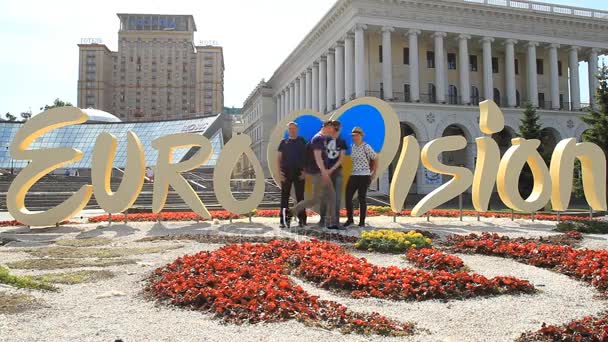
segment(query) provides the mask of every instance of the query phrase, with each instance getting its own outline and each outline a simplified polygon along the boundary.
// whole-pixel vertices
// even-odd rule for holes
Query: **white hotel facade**
[[[561,138],[580,137],[587,127],[580,119],[585,107],[593,104],[581,103],[581,82],[579,78],[579,62],[588,62],[590,98],[597,87],[596,73],[599,57],[608,49],[608,12],[520,0],[339,0],[280,66],[268,81],[260,83],[244,103],[243,112],[244,132],[253,135],[253,149],[264,166],[268,138],[276,122],[294,110],[309,108],[328,114],[349,100],[364,96],[375,96],[388,101],[399,115],[403,137],[414,133],[421,145],[435,138],[448,135],[464,135],[469,143],[465,150],[443,154],[444,163],[474,168],[476,157],[475,138],[482,136],[478,126],[479,102],[491,98],[503,108],[507,126],[503,132],[494,136],[505,151],[519,126],[523,104],[529,102],[538,108],[545,134],[544,145],[550,150]],[[441,184],[442,179],[420,167],[412,193],[427,194]],[[377,186],[380,191],[387,192],[392,172],[392,167],[381,179]]]

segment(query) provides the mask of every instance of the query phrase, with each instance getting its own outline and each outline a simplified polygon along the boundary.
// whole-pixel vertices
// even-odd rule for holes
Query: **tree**
[[[28,112],[22,112],[20,115],[23,119],[25,121],[29,120],[32,116],[32,114],[29,110]]]
[[[527,102],[524,109],[523,116],[520,121],[519,132],[520,137],[528,140],[533,139],[537,139],[542,141],[542,127],[540,122],[540,118],[536,110],[531,103]],[[533,176],[530,167],[526,164],[523,169],[520,176],[520,193],[525,197],[529,196],[532,192],[533,184]],[[542,143],[538,151],[545,161],[549,160],[544,154]]]
[[[59,98],[56,98],[53,103],[52,105],[45,105],[45,106],[40,108],[41,111],[46,111],[53,108],[59,107],[70,106],[74,106],[69,102],[60,100]]]
[[[588,109],[588,113],[582,117],[582,121],[586,123],[589,127],[583,135],[583,141],[593,143],[602,148],[608,160],[608,66],[604,65],[598,71],[596,77],[598,80],[599,85],[595,95],[596,105],[594,109]],[[608,179],[606,181],[608,185]]]
[[[527,139],[541,139],[541,129],[540,118],[532,104],[528,102],[525,105],[525,109],[523,113],[523,117],[520,121],[519,132],[520,137]]]
[[[6,119],[11,122],[16,121],[17,117],[8,112],[5,115]]]

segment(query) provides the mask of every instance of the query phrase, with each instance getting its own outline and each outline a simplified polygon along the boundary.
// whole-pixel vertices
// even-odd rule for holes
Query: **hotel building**
[[[463,165],[473,169],[476,159],[475,138],[482,136],[478,122],[480,100],[492,99],[503,108],[506,122],[506,130],[494,136],[504,152],[518,128],[523,106],[527,101],[538,109],[543,127],[545,150],[551,150],[561,138],[580,137],[587,127],[580,119],[583,109],[594,104],[582,103],[579,64],[586,61],[591,99],[598,84],[594,76],[598,67],[598,57],[608,49],[608,12],[522,0],[339,0],[278,68],[269,80],[256,88],[244,104],[243,115],[250,120],[249,127],[261,127],[254,136],[254,145],[266,143],[274,124],[294,110],[310,108],[327,114],[352,99],[364,96],[379,97],[389,102],[397,113],[401,122],[402,136],[415,135],[421,145],[438,137],[450,135],[463,135],[469,143],[466,149],[443,154],[443,162],[452,165]],[[448,179],[420,167],[411,193],[427,194]],[[374,187],[386,194],[394,168],[393,164]],[[265,163],[265,150],[257,156]]]
[[[104,44],[79,44],[78,108],[93,108],[112,113],[124,121],[142,121],[176,119],[182,119],[222,112],[224,103],[224,64],[222,47],[216,46],[196,46],[194,42],[194,34],[196,27],[193,16],[188,15],[133,14],[119,13],[120,26],[118,36],[118,51],[112,51]]]

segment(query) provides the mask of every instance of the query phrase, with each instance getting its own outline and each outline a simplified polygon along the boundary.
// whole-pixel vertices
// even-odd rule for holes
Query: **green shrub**
[[[7,268],[0,266],[0,283],[4,284],[18,288],[30,289],[52,291],[58,291],[57,288],[45,282],[38,281],[28,276],[18,276],[10,274]]]
[[[568,221],[557,224],[556,231],[565,232],[574,230],[582,233],[593,234],[608,234],[608,221],[592,220],[584,220],[582,221]]]

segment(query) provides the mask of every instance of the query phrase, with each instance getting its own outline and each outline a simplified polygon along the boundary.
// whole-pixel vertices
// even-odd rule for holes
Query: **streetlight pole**
[[[14,175],[14,161],[10,155],[9,150],[9,146],[6,146],[7,156],[9,156],[11,159],[11,175]]]

